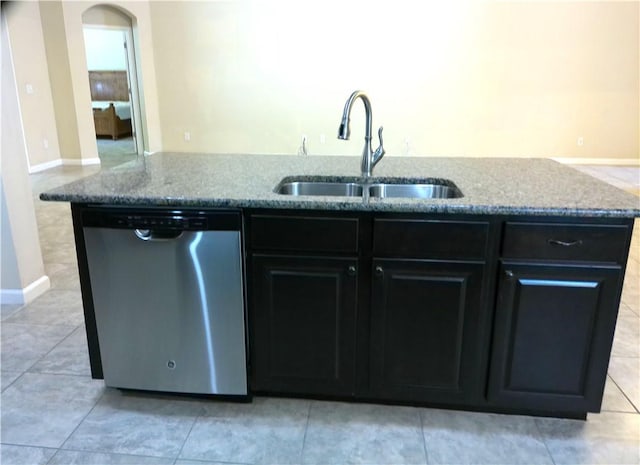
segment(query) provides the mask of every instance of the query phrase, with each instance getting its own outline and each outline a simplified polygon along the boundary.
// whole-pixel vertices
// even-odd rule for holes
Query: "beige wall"
[[[148,1],[109,2],[110,7],[106,8],[90,1],[41,1],[42,15],[42,29],[47,47],[47,58],[50,64],[53,99],[55,103],[55,113],[63,158],[83,164],[97,162],[98,157],[92,113],[83,34],[83,14],[88,24],[122,25],[128,23],[123,18],[123,14],[134,17],[133,27],[134,44],[139,63],[138,71],[139,81],[142,85],[141,98],[142,111],[146,118],[142,121],[144,144],[147,150],[154,151],[160,150],[160,124],[158,115],[152,37]]]
[[[3,7],[7,23],[7,29],[13,58],[20,110],[20,116],[23,122],[25,143],[30,168],[48,164],[60,158],[57,132],[43,35],[41,25],[39,4],[35,2],[12,2]]]
[[[212,152],[296,153],[304,134],[311,154],[358,154],[362,148],[362,106],[354,108],[351,142],[337,141],[335,134],[344,101],[353,89],[363,88],[373,101],[374,125],[385,125],[385,143],[388,155],[543,156],[638,160],[640,151],[639,36],[640,2],[415,2],[399,0],[383,8],[355,0],[312,2],[276,0],[259,2],[240,1],[116,2],[110,4],[134,17],[133,27],[144,114],[143,131],[146,149]],[[48,62],[55,113],[47,109],[50,104],[21,94],[25,107],[37,100],[38,115],[24,127],[32,164],[61,157],[86,162],[97,158],[82,33],[82,14],[89,15],[89,22],[119,23],[122,18],[101,7],[86,11],[99,2],[49,1],[40,3],[41,28],[38,24],[38,3],[18,2],[26,13],[16,33],[46,44],[46,61],[41,51],[18,50],[16,73],[23,94],[24,82],[36,73],[21,71],[22,62],[36,66],[40,82],[33,89],[40,91]],[[49,140],[49,151],[44,150],[43,139]],[[191,134],[191,142],[184,141],[184,132]]]
[[[124,14],[105,5],[97,5],[85,11],[82,16],[83,25],[94,25],[116,27],[131,27],[131,21]]]
[[[163,150],[215,152],[296,153],[302,134],[307,135],[311,154],[358,154],[362,144],[362,109],[353,110],[352,142],[337,141],[335,136],[344,102],[351,91],[362,87],[372,98],[375,125],[385,125],[387,154],[609,158],[639,159],[639,2],[428,2],[396,1],[383,8],[355,1],[302,2],[285,0],[264,2],[150,2]],[[191,133],[191,142],[184,141],[184,132]]]
[[[77,125],[83,157],[97,156],[92,117],[89,86],[84,45],[82,16],[88,9],[104,2],[90,2],[65,1],[62,3],[67,45],[69,52],[69,63],[74,96],[74,103],[77,114]],[[160,126],[157,103],[157,94],[153,56],[153,43],[149,7],[149,3],[144,1],[132,1],[130,2],[109,2],[110,6],[119,9],[133,18],[133,33],[137,57],[139,65],[138,72],[139,81],[142,85],[141,96],[142,113],[146,117],[142,121],[145,146],[146,150],[153,151],[160,150]]]
[[[90,91],[84,44],[82,14],[85,9],[91,6],[83,2],[69,2],[63,1],[62,4],[69,63],[70,76],[73,93],[73,102],[76,114],[76,129],[78,134],[81,153],[82,158],[91,159],[98,158],[97,147],[91,105]]]
[[[45,275],[38,235],[32,194],[28,178],[25,139],[20,116],[19,93],[16,78],[17,70],[14,66],[10,47],[15,43],[10,41],[7,30],[5,20],[6,11],[2,11],[1,58],[2,62],[1,81],[2,109],[0,160],[0,208],[2,209],[0,223],[2,266],[0,270],[0,300],[4,303],[20,303],[31,300],[49,288],[49,280]]]
[[[61,158],[71,160],[81,160],[81,152],[77,124],[77,117],[75,106],[70,104],[73,100],[73,89],[71,79],[69,61],[62,6],[61,1],[40,1],[42,29],[45,39],[45,46],[54,106],[55,117]]]

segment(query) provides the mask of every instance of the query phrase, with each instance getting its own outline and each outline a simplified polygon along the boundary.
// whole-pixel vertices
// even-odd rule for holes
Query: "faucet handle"
[[[373,165],[374,165],[384,156],[385,152],[385,150],[383,146],[383,136],[382,138],[383,127],[381,126],[378,131],[378,136],[380,144],[378,148],[375,151],[373,155]]]

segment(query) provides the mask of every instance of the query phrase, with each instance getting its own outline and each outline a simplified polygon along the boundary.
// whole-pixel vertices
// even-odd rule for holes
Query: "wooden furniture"
[[[91,92],[92,102],[111,102],[107,108],[93,108],[93,114],[96,136],[109,136],[116,141],[119,137],[132,134],[132,129],[131,118],[121,118],[117,115],[115,107],[113,102],[129,102],[129,96],[127,76],[126,71],[89,71],[89,76]]]
[[[110,136],[113,140],[117,140],[119,137],[132,134],[132,130],[131,119],[122,119],[118,117],[113,103],[110,103],[109,108],[103,109],[93,108],[93,114],[96,136]]]

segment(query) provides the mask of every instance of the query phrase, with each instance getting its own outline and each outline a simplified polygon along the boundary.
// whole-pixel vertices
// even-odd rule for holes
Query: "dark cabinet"
[[[355,259],[339,258],[254,255],[252,262],[252,277],[251,346],[253,375],[252,386],[255,390],[288,393],[339,395],[353,394],[355,374],[355,324],[357,301],[357,263]]]
[[[484,395],[488,354],[488,301],[484,287],[489,239],[489,221],[408,218],[389,215],[351,217],[347,215],[257,215],[249,216],[250,260],[249,314],[251,351],[252,388],[257,391],[284,393],[352,396],[365,399],[450,404],[473,404]],[[448,232],[460,240],[451,242]]]
[[[513,407],[562,411],[598,411],[600,406],[615,323],[620,271],[619,267],[596,267],[506,263],[502,266],[497,303],[493,363],[488,397],[496,404]]]
[[[250,258],[248,262],[248,296],[250,351],[251,387],[254,391],[306,395],[352,396],[355,390],[356,366],[356,323],[358,299],[358,266],[359,218],[351,216],[327,215],[255,214],[247,218]]]
[[[519,223],[506,223],[498,283],[491,368],[488,389],[488,399],[491,404],[503,407],[561,412],[599,411],[601,403],[616,320],[625,259],[623,251],[627,248],[631,230],[624,225]]]
[[[476,362],[476,356],[481,347],[480,330],[483,263],[463,263],[417,260],[374,259],[373,264],[373,278],[371,320],[371,372],[372,388],[376,396],[398,400],[455,403],[470,401],[484,386],[484,376]]]
[[[502,217],[334,212],[277,212],[270,214],[259,212],[246,215],[248,308],[251,388],[254,392],[337,397],[508,412],[580,417],[600,409],[631,232],[630,220]]]
[[[490,244],[489,236],[490,224],[483,220],[459,220],[451,218],[414,218],[381,217],[373,219],[373,251],[371,293],[371,309],[370,374],[372,395],[384,399],[449,404],[474,403],[483,396],[486,379],[486,368],[483,362],[488,357],[487,322],[488,308],[484,283]]]

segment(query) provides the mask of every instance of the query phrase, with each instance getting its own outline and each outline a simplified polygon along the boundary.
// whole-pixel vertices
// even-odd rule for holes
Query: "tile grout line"
[[[72,330],[50,349],[50,350],[40,357],[21,373],[19,377],[3,390],[1,391],[3,392],[9,387],[14,384],[17,379],[22,377],[25,373],[38,374],[45,374],[47,373],[35,372],[30,371],[33,367],[47,356],[57,347],[74,333],[81,325],[78,326],[74,326]],[[38,324],[16,323],[6,323],[6,322],[2,325],[10,324],[8,325],[31,326],[35,326],[52,327],[50,326],[73,327],[70,325],[52,325]],[[62,374],[60,373],[49,373],[52,374]],[[70,375],[73,376],[78,376],[76,375]]]
[[[49,461],[46,463],[49,464],[54,458],[58,452],[64,453],[65,452],[70,452],[83,453],[95,455],[104,454],[104,455],[124,457],[139,458],[159,459],[160,460],[167,459],[171,459],[171,457],[167,457],[148,455],[133,454],[121,453],[108,452],[97,450],[87,450],[71,448],[66,449],[58,448],[48,448],[56,451]],[[38,446],[23,446],[26,447],[40,447]],[[174,463],[179,459],[175,459]]]
[[[72,329],[68,335],[63,338],[56,344],[46,353],[39,358],[30,366],[25,370],[25,373],[44,373],[42,372],[35,372],[29,371],[32,369],[41,361],[49,355],[53,351],[65,341],[71,337],[77,330],[84,325],[78,325]],[[57,326],[55,325],[38,325],[41,326]],[[53,374],[63,374],[61,373],[50,373]],[[67,326],[65,325],[56,325],[59,326]],[[80,376],[78,375],[70,375],[73,376]]]
[[[49,450],[57,451],[58,449],[54,447],[44,446],[38,446],[30,445],[20,444],[9,442],[1,442],[2,445],[18,447],[27,448],[33,448]]]
[[[419,409],[420,425],[420,430],[422,438],[423,447],[425,454],[425,465],[429,465],[429,456],[426,441],[424,429],[424,418],[423,411]]]
[[[185,446],[198,420],[206,415],[207,412],[205,407],[201,407],[201,414],[196,415],[191,425],[187,434],[186,434],[181,446],[174,460],[174,465],[179,460],[181,460],[181,456]],[[184,459],[187,460],[189,459]]]
[[[15,314],[19,311],[23,309],[26,305],[25,304],[14,304],[17,305],[19,307],[15,309],[10,313],[10,314],[4,317],[0,317],[0,323],[4,322],[5,320],[9,318]],[[15,305],[13,304],[2,304],[2,306],[10,306]]]
[[[35,374],[44,374],[61,375],[64,373],[48,373],[37,371],[30,371],[57,347],[65,341],[74,333],[75,333],[79,326],[75,326],[71,331],[71,332],[64,337],[46,353],[47,354],[42,355],[25,370],[21,373],[20,377],[26,373]],[[49,327],[54,325],[30,325],[24,324],[21,326],[45,326]],[[64,374],[64,376],[77,376],[83,379],[83,376],[73,375]]]
[[[635,412],[618,412],[621,413],[631,413],[640,414],[640,410],[639,409],[635,404],[627,395],[625,392],[618,384],[610,374],[607,374],[608,377],[620,391],[622,393],[625,398],[635,410]],[[627,357],[630,358],[636,358],[634,357]]]
[[[67,325],[43,324],[45,323],[30,323],[16,322],[18,323],[3,321],[1,325],[18,326],[33,326],[42,327],[40,326],[49,327],[66,327],[73,328],[72,332],[76,330],[84,324],[84,321],[82,324],[76,325],[71,324]]]
[[[51,463],[51,461],[56,454],[59,449],[51,447],[33,446],[29,445],[19,444],[7,443],[1,442],[0,444],[6,446],[10,446],[22,448],[32,448],[48,450],[54,451],[50,458],[46,461],[45,465],[47,465]]]
[[[106,386],[105,388],[100,396],[96,401],[93,406],[81,420],[77,424],[73,430],[62,443],[58,449],[59,450],[67,450],[63,448],[76,431],[77,431],[80,426],[94,410],[98,404],[102,401],[107,392]],[[85,452],[93,452],[91,451],[82,451]],[[69,449],[72,450],[74,449]]]
[[[34,375],[60,376],[77,378],[82,379],[89,380],[94,379],[89,375],[81,375],[64,373],[56,372],[58,373],[50,372],[24,372],[21,376],[25,374]]]
[[[556,465],[555,459],[554,459],[553,455],[550,450],[545,437],[541,430],[539,425],[538,422],[538,418],[534,418],[533,421],[539,436],[543,443],[550,459],[553,465]],[[583,421],[587,421],[586,419]]]
[[[8,385],[3,389],[2,390],[0,393],[1,394],[3,393],[17,381],[27,372],[25,371],[23,371]],[[1,444],[1,440],[0,438],[0,442]],[[1,401],[0,403],[1,405]]]
[[[640,316],[631,306],[623,302],[621,302],[621,305],[625,307],[626,307],[626,309],[635,315],[636,318]]]
[[[307,420],[305,425],[305,429],[302,441],[302,446],[300,452],[300,464],[303,464],[304,450],[306,444],[306,440],[310,421],[311,411],[313,405],[315,401],[311,400],[309,403],[307,411]]]

